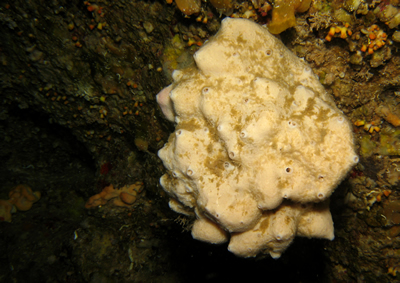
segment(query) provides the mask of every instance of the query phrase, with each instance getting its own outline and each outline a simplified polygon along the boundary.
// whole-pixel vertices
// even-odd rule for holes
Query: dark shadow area
[[[323,244],[323,240],[300,238],[296,238],[294,242],[282,256],[280,259],[273,259],[268,256],[264,258],[238,258],[227,250],[227,245],[216,246],[194,240],[188,232],[175,237],[176,252],[173,259],[180,268],[184,282],[294,282],[324,282],[324,256],[322,252]]]
[[[8,192],[19,184],[26,184],[33,190],[41,193],[41,199],[35,203],[29,211],[17,211],[12,214],[12,222],[0,222],[0,282],[46,282],[46,278],[57,278],[56,274],[67,273],[73,265],[70,261],[69,256],[71,249],[69,242],[74,235],[74,231],[85,214],[84,203],[87,195],[86,191],[93,186],[95,174],[95,167],[92,159],[85,147],[73,136],[69,130],[59,125],[49,123],[49,117],[30,109],[20,109],[16,106],[11,105],[0,108],[0,130],[1,134],[0,145],[0,183],[0,199],[9,200]]]

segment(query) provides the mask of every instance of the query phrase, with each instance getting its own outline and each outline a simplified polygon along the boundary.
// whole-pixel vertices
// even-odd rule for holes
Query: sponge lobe
[[[255,256],[260,253],[268,253],[276,259],[288,247],[296,235],[310,237],[333,239],[333,224],[327,203],[329,196],[358,159],[355,153],[351,126],[341,111],[337,108],[307,64],[298,58],[264,28],[248,20],[227,18],[222,21],[221,30],[194,55],[196,65],[173,73],[174,82],[160,93],[158,101],[168,120],[176,122],[176,128],[168,142],[158,153],[168,172],[161,179],[161,184],[171,198],[170,207],[180,213],[197,216],[192,232],[193,238],[213,243],[219,243],[230,240],[229,251],[244,257]]]

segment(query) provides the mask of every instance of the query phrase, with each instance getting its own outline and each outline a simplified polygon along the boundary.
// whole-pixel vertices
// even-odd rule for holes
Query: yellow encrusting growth
[[[179,9],[186,15],[191,15],[200,12],[201,8],[201,1],[199,0],[175,0],[175,2]]]
[[[278,34],[282,32],[287,29],[296,25],[296,21],[295,14],[297,12],[301,13],[306,12],[309,8],[312,0],[275,0],[273,6],[271,23],[267,25],[269,30],[272,34]]]

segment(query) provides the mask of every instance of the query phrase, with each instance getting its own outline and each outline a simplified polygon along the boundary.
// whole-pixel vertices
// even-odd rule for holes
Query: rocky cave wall
[[[400,162],[400,64],[398,20],[400,7],[398,1],[381,1],[354,6],[352,1],[314,1],[307,12],[296,15],[297,26],[278,35],[289,48],[309,63],[339,107],[353,123],[360,161],[332,197],[331,205],[335,226],[335,240],[331,242],[298,238],[279,261],[264,259],[259,261],[239,259],[227,254],[226,247],[216,247],[197,242],[185,231],[192,221],[170,212],[158,181],[164,170],[156,154],[166,141],[173,128],[162,116],[154,98],[161,88],[169,84],[172,70],[190,64],[190,57],[206,39],[219,29],[220,11],[205,3],[201,13],[187,18],[172,4],[161,1],[16,1],[0,4],[0,18],[2,39],[0,45],[0,116],[1,136],[0,197],[4,200],[12,187],[25,182],[43,196],[28,212],[16,212],[11,223],[0,222],[1,270],[0,280],[25,282],[28,273],[32,282],[43,282],[43,278],[74,282],[96,282],[100,280],[124,282],[157,281],[186,282],[190,279],[209,280],[233,279],[230,268],[235,267],[243,271],[235,277],[256,276],[260,273],[293,270],[286,278],[304,282],[369,282],[399,280],[400,218],[399,174]],[[144,188],[130,208],[107,205],[85,210],[84,205],[88,198],[111,184],[118,188],[141,181]],[[251,18],[262,24],[270,20],[268,2],[236,3],[231,15]]]

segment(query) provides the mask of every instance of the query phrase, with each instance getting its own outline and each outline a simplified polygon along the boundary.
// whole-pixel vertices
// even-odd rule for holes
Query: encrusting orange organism
[[[348,30],[349,25],[347,22],[344,27],[338,27],[340,26],[332,27],[331,27],[329,31],[327,36],[324,38],[328,41],[331,41],[335,34],[340,33],[340,38],[345,39],[343,38],[347,38],[347,35],[352,35],[352,32],[349,28]]]
[[[143,188],[143,182],[137,182],[134,184],[125,186],[119,189],[115,189],[112,184],[106,187],[100,193],[93,196],[89,198],[85,205],[87,209],[96,207],[104,205],[110,201],[117,206],[125,207],[129,207],[133,205],[137,198],[137,194],[141,192]]]
[[[367,35],[368,39],[368,44],[363,44],[361,48],[362,53],[363,52],[367,52],[368,54],[372,54],[378,49],[385,45],[387,38],[387,34],[382,30],[375,24],[374,24],[369,27],[369,28],[360,30]]]
[[[17,210],[22,211],[26,211],[31,209],[32,205],[40,199],[41,193],[37,191],[33,192],[31,188],[27,185],[23,184],[15,187],[9,192],[9,200],[0,200],[0,221],[11,222],[11,214],[16,212]]]

